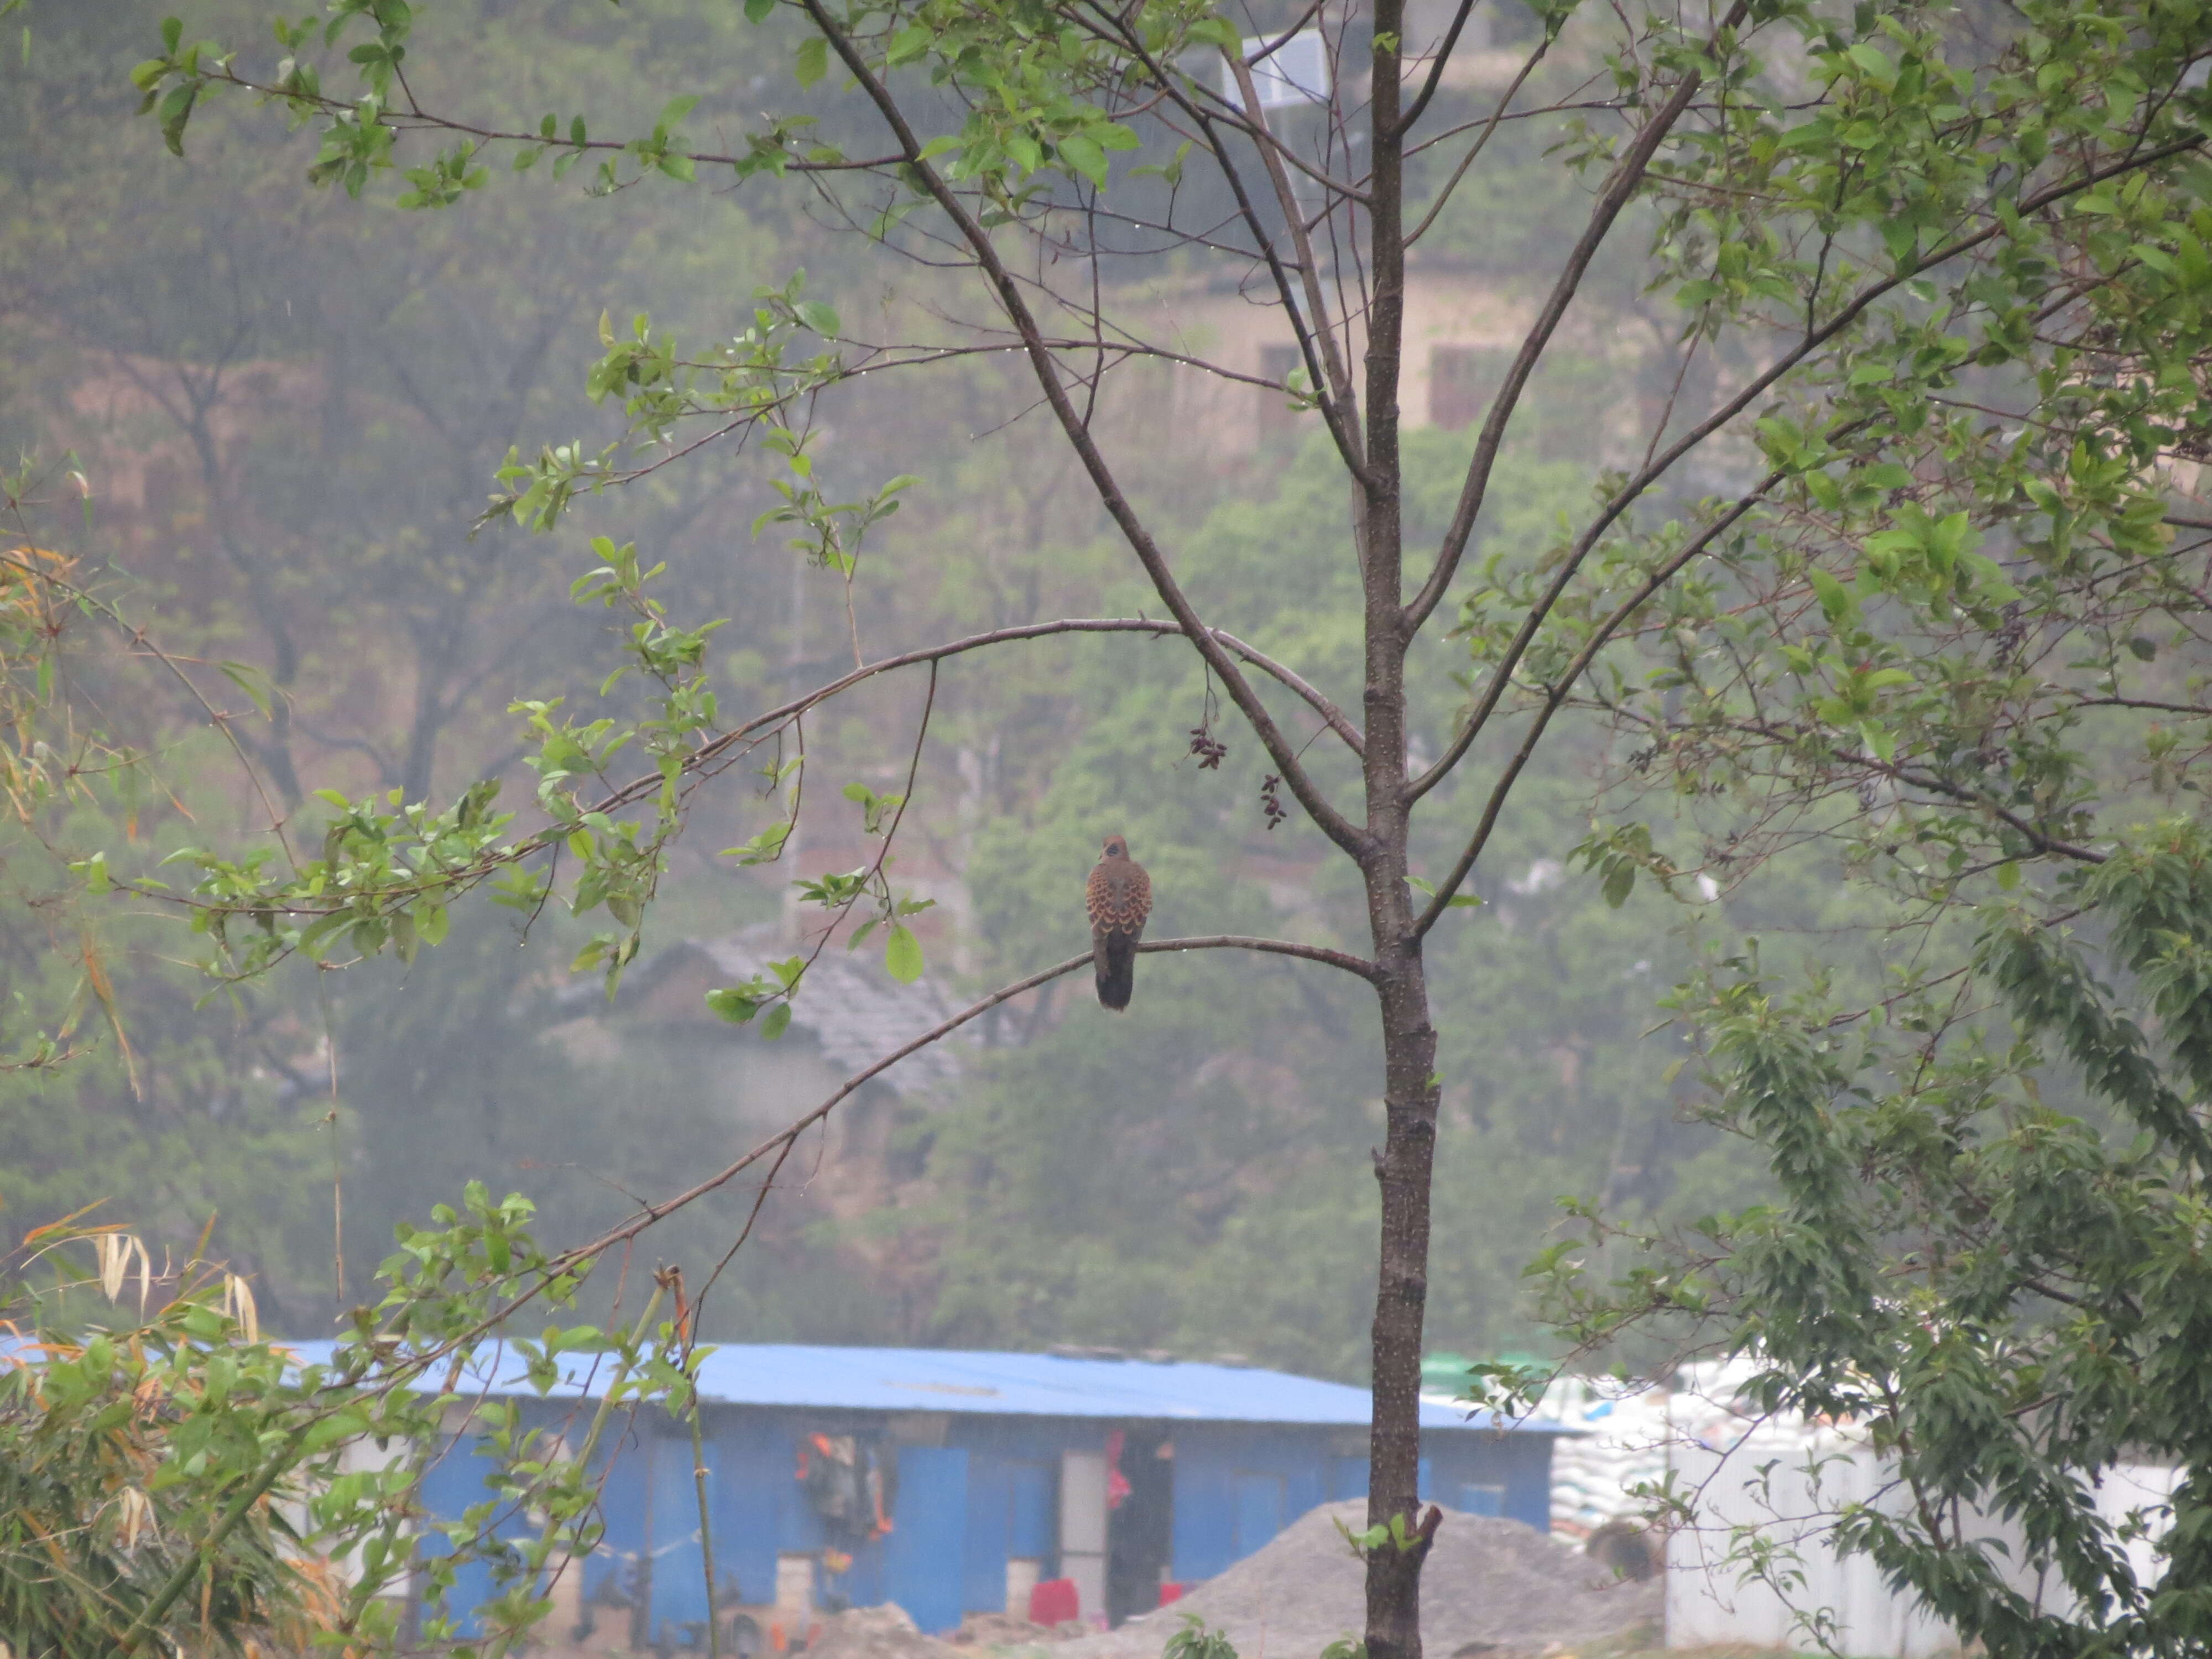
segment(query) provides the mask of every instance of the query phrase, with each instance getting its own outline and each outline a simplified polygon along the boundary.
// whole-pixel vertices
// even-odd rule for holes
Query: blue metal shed
[[[1369,1396],[1364,1389],[1260,1369],[1229,1365],[1002,1352],[747,1344],[717,1349],[701,1365],[710,1526],[721,1616],[740,1608],[775,1634],[814,1607],[897,1602],[927,1631],[950,1630],[968,1613],[1022,1611],[1037,1579],[1073,1579],[1085,1613],[1124,1617],[1157,1604],[1162,1583],[1191,1583],[1217,1575],[1318,1504],[1364,1494]],[[659,1412],[637,1412],[611,1452],[603,1504],[605,1538],[582,1577],[586,1607],[627,1607],[636,1640],[683,1639],[703,1627],[708,1605],[689,1431]],[[1503,1422],[1442,1402],[1423,1406],[1422,1498],[1547,1526],[1553,1425]],[[589,1371],[573,1367],[550,1397],[536,1397],[511,1353],[481,1355],[465,1391],[524,1399],[526,1421],[558,1424],[597,1391]],[[454,1454],[438,1465],[424,1497],[435,1513],[457,1516],[483,1491],[471,1458]],[[855,1464],[873,1473],[858,1513],[823,1500],[823,1480],[800,1478],[826,1457],[849,1478]],[[303,1344],[302,1359],[319,1359],[327,1344]]]

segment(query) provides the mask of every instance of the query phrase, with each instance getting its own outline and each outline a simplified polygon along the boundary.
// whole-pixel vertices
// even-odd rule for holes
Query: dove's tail
[[[1117,1011],[1127,1008],[1133,989],[1134,939],[1124,934],[1110,934],[1097,942],[1094,948],[1094,963],[1097,995],[1103,1007]]]

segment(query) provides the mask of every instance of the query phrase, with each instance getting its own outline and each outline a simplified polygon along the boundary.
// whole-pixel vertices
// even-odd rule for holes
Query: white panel
[[[1011,1558],[1006,1561],[1005,1613],[1008,1618],[1027,1620],[1030,1613],[1031,1595],[1040,1580],[1040,1561],[1028,1558]]]
[[[787,1553],[777,1555],[775,1589],[775,1606],[779,1613],[791,1619],[802,1632],[813,1615],[816,1561],[812,1554]]]
[[[1102,1620],[1105,1612],[1108,1513],[1107,1462],[1103,1452],[1064,1451],[1061,1462],[1060,1534],[1060,1576],[1073,1581],[1078,1592],[1079,1617]]]
[[[1108,1501],[1107,1462],[1103,1452],[1063,1452],[1061,1467],[1060,1544],[1062,1553],[1103,1553],[1107,1546]]]
[[[1062,1575],[1074,1582],[1079,1598],[1078,1617],[1102,1626],[1105,1617],[1106,1556],[1101,1553],[1062,1556]]]

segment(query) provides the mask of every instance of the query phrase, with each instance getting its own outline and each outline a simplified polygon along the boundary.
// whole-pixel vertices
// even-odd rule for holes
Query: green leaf
[[[795,71],[799,83],[803,87],[810,87],[822,79],[827,71],[827,42],[822,36],[813,35],[802,41],[798,52]]]
[[[1850,46],[1848,54],[1852,62],[1869,76],[1886,85],[1893,76],[1893,67],[1888,58],[1877,48],[1868,42],[1862,41]]]
[[[272,699],[270,684],[264,672],[251,665],[233,661],[224,661],[217,664],[221,672],[248,696],[264,719],[271,716]]]
[[[800,320],[815,332],[826,337],[835,337],[841,331],[842,325],[838,313],[830,306],[822,301],[809,300],[801,302],[796,308]]]
[[[739,988],[724,988],[708,990],[704,1000],[708,1010],[718,1018],[733,1024],[749,1023],[758,1012],[759,1003]],[[787,1012],[787,1005],[778,1005]]]
[[[761,1033],[763,1039],[772,1041],[781,1036],[791,1022],[793,1011],[790,1004],[787,1001],[775,1004],[762,1022]]]
[[[1842,627],[1857,619],[1859,611],[1857,601],[1832,574],[1816,566],[1808,568],[1807,576],[1825,616],[1832,626]]]
[[[887,938],[885,950],[885,966],[893,979],[902,984],[912,984],[920,978],[924,969],[924,959],[921,947],[911,930],[902,924],[894,924]]]
[[[1081,134],[1071,134],[1059,140],[1057,148],[1060,159],[1097,186],[1104,187],[1108,177],[1108,161],[1103,148],[1096,141]]]

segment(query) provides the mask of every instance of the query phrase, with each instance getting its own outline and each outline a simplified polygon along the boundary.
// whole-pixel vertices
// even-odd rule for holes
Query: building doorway
[[[1173,1556],[1174,1447],[1165,1428],[1156,1425],[1134,1425],[1121,1431],[1117,1465],[1126,1491],[1109,1513],[1107,1614],[1113,1626],[1158,1607],[1161,1584],[1170,1576]]]

